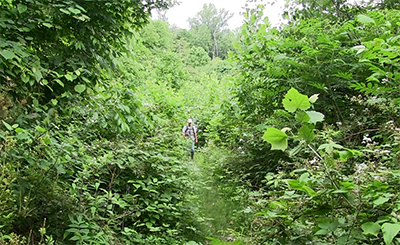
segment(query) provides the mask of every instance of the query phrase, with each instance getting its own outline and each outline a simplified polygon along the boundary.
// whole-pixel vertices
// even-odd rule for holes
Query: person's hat
[[[192,119],[188,119],[187,123],[188,121],[188,123],[192,123]]]

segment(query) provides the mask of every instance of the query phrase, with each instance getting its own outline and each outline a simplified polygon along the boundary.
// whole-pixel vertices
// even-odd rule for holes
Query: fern
[[[352,84],[351,83],[350,87],[353,88],[358,91],[362,92],[366,94],[371,94],[375,95],[378,93],[379,93],[380,88],[378,84],[373,84],[370,82],[366,84],[367,83],[356,82],[358,83]]]

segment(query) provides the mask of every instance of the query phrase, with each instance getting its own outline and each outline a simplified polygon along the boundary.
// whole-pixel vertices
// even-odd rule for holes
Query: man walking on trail
[[[194,153],[194,149],[195,143],[198,143],[197,135],[197,131],[195,127],[195,126],[192,125],[192,119],[188,119],[187,123],[189,123],[183,127],[182,131],[182,135],[186,137],[190,138],[191,142],[191,146],[190,151],[191,160],[193,160]]]

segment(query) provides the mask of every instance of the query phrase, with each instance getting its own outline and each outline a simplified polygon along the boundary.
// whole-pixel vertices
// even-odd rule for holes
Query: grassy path
[[[235,191],[235,187],[221,181],[215,171],[218,169],[221,162],[225,160],[216,153],[213,153],[208,150],[204,150],[203,152],[196,152],[194,161],[190,161],[188,164],[188,169],[193,180],[197,205],[199,216],[203,217],[204,225],[203,230],[205,237],[209,237],[218,238],[210,243],[219,245],[224,244],[244,244],[238,242],[232,233],[232,229],[238,227],[237,220],[238,213],[244,209],[234,195]]]

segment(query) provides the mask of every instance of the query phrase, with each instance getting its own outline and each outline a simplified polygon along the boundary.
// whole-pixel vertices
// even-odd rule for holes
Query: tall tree
[[[198,12],[194,18],[190,18],[188,19],[191,29],[198,31],[203,27],[207,27],[209,36],[212,41],[211,57],[214,59],[215,57],[219,57],[219,52],[220,50],[218,45],[222,31],[226,29],[228,25],[228,20],[232,18],[233,14],[223,8],[218,10],[215,5],[211,3],[203,5],[203,9],[199,12]]]
[[[168,23],[167,11],[166,10],[158,9],[156,10],[157,16],[157,20],[158,20]]]
[[[173,34],[169,28],[169,24],[165,22],[160,20],[155,20],[157,21],[150,21],[140,32],[144,45],[149,48],[154,48],[168,50],[172,48],[173,46]]]

